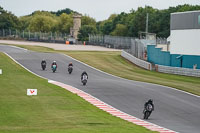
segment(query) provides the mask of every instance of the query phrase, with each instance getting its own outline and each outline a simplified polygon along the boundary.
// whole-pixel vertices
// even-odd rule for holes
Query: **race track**
[[[21,49],[4,45],[0,45],[0,52],[5,52],[25,67],[37,74],[46,78],[64,83],[73,86],[82,90],[86,92],[108,104],[124,112],[139,118],[142,118],[143,116],[142,112],[145,101],[150,98],[154,100],[155,110],[148,121],[175,131],[182,133],[200,133],[200,97],[195,96],[162,86],[140,82],[132,81],[115,77],[109,75],[96,70],[89,67],[64,55],[52,53],[41,53],[28,51]],[[80,81],[80,75],[84,70],[88,72],[89,78],[87,85],[83,86]],[[56,73],[52,73],[50,66],[54,59],[57,61],[58,67]],[[47,59],[47,71],[42,71],[40,64],[42,59]],[[70,76],[67,71],[67,66],[69,62],[73,62],[74,70]]]

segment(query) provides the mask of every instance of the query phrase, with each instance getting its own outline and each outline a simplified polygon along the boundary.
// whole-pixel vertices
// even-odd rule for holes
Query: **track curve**
[[[192,95],[162,86],[146,83],[133,81],[119,78],[100,72],[85,65],[66,56],[60,54],[50,53],[41,53],[29,51],[26,50],[8,46],[0,45],[0,51],[5,52],[25,67],[37,74],[46,78],[65,83],[80,89],[88,93],[106,103],[124,112],[139,118],[142,118],[142,114],[143,106],[144,102],[150,98],[154,100],[155,106],[155,110],[148,121],[155,124],[171,129],[178,132],[185,133],[199,133],[200,129],[199,119],[200,117],[200,98]],[[88,72],[89,78],[87,86],[82,86],[80,79],[80,75],[84,70]],[[58,65],[58,69],[56,73],[51,72],[50,65],[53,60],[56,60]],[[67,66],[69,62],[73,62],[74,66],[74,70],[70,76],[67,72]],[[41,68],[40,63],[42,59],[47,59],[47,70],[42,72]]]

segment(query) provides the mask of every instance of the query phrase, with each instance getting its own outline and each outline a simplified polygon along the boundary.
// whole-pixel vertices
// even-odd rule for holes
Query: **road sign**
[[[37,89],[27,89],[27,95],[37,95]]]

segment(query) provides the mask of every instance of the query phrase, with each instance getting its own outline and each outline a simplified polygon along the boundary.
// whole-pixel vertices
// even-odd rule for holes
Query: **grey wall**
[[[174,13],[171,14],[170,27],[171,30],[177,30],[192,29],[200,29],[200,22],[198,22],[198,19],[200,19],[200,11],[196,11],[192,12],[188,12]]]

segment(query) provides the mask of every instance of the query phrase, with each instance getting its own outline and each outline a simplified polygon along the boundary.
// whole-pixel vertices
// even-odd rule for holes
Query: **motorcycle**
[[[45,70],[46,68],[46,63],[45,62],[41,64],[42,70]]]
[[[73,70],[73,67],[71,66],[69,66],[68,69],[69,74],[71,74]]]
[[[86,85],[88,77],[86,74],[84,74],[81,80],[84,86]]]
[[[53,73],[56,71],[57,67],[56,65],[52,65],[52,69]]]
[[[148,104],[146,108],[143,113],[144,113],[144,117],[142,118],[147,119],[148,119],[151,114],[151,113],[153,110],[153,106],[150,104]]]

